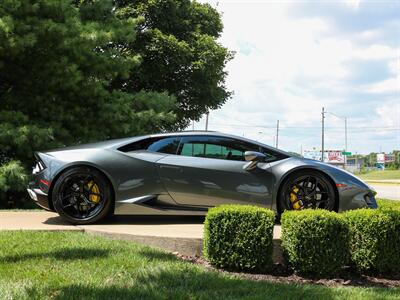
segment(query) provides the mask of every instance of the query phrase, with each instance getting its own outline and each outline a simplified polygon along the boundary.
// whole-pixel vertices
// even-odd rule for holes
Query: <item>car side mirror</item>
[[[264,162],[266,158],[266,156],[262,153],[254,151],[246,151],[244,155],[245,159],[248,163],[246,163],[243,167],[244,170],[249,171],[250,171],[256,168],[258,162]]]

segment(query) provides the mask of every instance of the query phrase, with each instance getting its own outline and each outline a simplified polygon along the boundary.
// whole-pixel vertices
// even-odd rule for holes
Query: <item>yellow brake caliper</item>
[[[100,190],[98,186],[94,181],[90,181],[87,185],[87,186],[91,192],[90,197],[89,195],[89,200],[94,203],[96,203],[96,204],[100,202]]]
[[[296,186],[294,186],[290,194],[290,201],[292,202],[293,208],[293,209],[298,210],[302,208],[303,206],[303,204],[301,200],[298,200],[297,195],[299,188]]]

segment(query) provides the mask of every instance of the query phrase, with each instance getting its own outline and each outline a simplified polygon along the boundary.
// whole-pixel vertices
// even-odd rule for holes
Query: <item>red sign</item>
[[[342,155],[342,151],[336,150],[328,150],[327,153],[327,158],[329,163],[344,163],[344,156]]]

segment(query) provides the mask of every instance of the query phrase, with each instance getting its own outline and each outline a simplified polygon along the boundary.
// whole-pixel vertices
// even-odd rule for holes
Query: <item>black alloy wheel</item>
[[[332,211],[336,209],[336,197],[334,188],[330,181],[322,174],[318,172],[310,170],[303,172],[298,172],[288,177],[282,187],[280,195],[279,210],[281,213],[285,210],[298,210],[310,208],[315,209],[324,209]]]
[[[52,195],[55,210],[63,217],[73,224],[89,224],[98,221],[107,215],[110,209],[112,201],[109,184],[102,174],[96,170],[84,167],[77,167],[68,170],[60,176],[55,184]]]

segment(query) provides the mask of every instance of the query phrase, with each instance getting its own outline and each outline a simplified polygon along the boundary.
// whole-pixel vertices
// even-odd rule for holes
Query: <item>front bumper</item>
[[[39,206],[47,210],[52,211],[52,209],[49,204],[48,195],[39,188],[36,188],[33,183],[30,183],[28,187],[27,186],[27,191],[31,199]]]
[[[377,209],[378,207],[377,202],[375,196],[371,191],[369,194],[368,192],[368,194],[364,196],[364,199],[368,207],[373,209]]]
[[[366,189],[361,189],[357,187],[348,186],[344,188],[339,188],[339,211],[343,211],[362,208],[369,208],[374,209],[378,208],[377,202],[375,196],[375,191]]]

